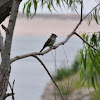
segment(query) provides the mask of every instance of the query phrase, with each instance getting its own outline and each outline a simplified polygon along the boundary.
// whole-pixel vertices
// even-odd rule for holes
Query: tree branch
[[[21,1],[15,0],[13,0],[11,12],[8,26],[7,29],[3,24],[2,26],[3,28],[6,32],[6,36],[5,43],[2,54],[3,55],[2,58],[1,66],[3,67],[7,67],[6,68],[10,66],[10,54],[12,42],[14,28],[15,26],[17,15],[20,2]]]
[[[85,16],[84,17],[82,20],[83,20],[94,10],[100,5],[100,3],[98,3],[89,13]]]
[[[100,53],[100,51],[95,48],[93,48],[95,47],[91,45],[83,39],[80,35],[75,32],[74,34],[77,36],[85,43],[89,46],[96,51]]]
[[[6,28],[3,24],[1,26],[7,34],[8,32],[9,34],[8,29],[9,28]]]
[[[65,40],[53,46],[53,47],[46,50],[42,52],[35,52],[27,54],[21,55],[22,56],[17,56],[11,59],[10,58],[10,63],[12,63],[17,60],[21,59],[32,56],[35,55],[33,56],[39,55],[43,55],[47,53],[53,49],[55,49],[61,45],[63,45],[72,37],[73,33],[69,34]]]
[[[80,20],[82,21],[83,15],[83,0],[81,0],[81,16]]]
[[[16,21],[18,10],[20,2],[19,0],[13,0],[12,6],[11,8],[11,12],[9,21],[8,28],[7,27],[8,31],[6,31],[6,37],[4,46],[2,52],[1,52],[3,56],[2,55],[1,67],[0,65],[1,69],[3,69],[1,70],[0,71],[0,82],[2,82],[2,84],[0,84],[1,85],[0,89],[1,87],[0,92],[0,100],[1,100],[5,97],[7,89],[9,77],[10,75],[10,67],[11,67],[10,63],[10,59],[11,47],[12,43],[13,33]],[[5,0],[9,2],[12,1],[12,0]],[[3,70],[3,72],[5,73],[2,73],[2,71]],[[0,11],[2,9],[1,7]],[[1,5],[1,1],[0,3]]]
[[[8,97],[14,95],[15,93],[14,94],[10,93],[7,93],[5,97],[2,99],[4,100]]]
[[[51,79],[58,90],[62,98],[62,100],[66,100],[65,99],[60,88],[59,87],[56,83],[55,81],[48,70],[45,65],[41,60],[40,58],[35,55],[32,56],[34,57],[39,61],[46,71]]]
[[[12,100],[14,100],[14,85],[15,81],[14,79],[12,87],[9,81],[9,86],[11,90],[12,94]]]

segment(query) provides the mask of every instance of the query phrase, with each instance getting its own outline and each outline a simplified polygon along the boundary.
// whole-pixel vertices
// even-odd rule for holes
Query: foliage
[[[74,60],[72,64],[70,69],[69,69],[65,67],[63,67],[58,70],[57,69],[57,73],[58,74],[54,75],[54,79],[57,80],[61,80],[70,76],[76,73],[79,69],[80,63],[80,59],[79,55],[77,55]]]
[[[74,73],[75,73],[79,70],[80,62],[80,56],[81,55],[77,54],[71,66],[73,74]]]
[[[98,22],[100,11],[100,7],[98,7],[95,9],[94,10],[88,17],[88,24],[90,25],[91,24],[91,20],[94,19],[95,19],[96,23],[99,24],[99,20]]]
[[[90,98],[90,100],[100,100],[100,91],[96,92],[91,93],[93,94]]]
[[[69,94],[76,90],[79,90],[78,94],[80,92],[81,94],[81,89],[84,88],[88,87],[87,86],[87,84],[84,84],[83,88],[81,85],[80,76],[79,72],[77,72],[77,73],[71,76],[69,77],[71,78],[66,78],[62,80],[57,82],[57,83],[61,89],[62,93],[67,96]]]
[[[23,13],[27,12],[26,13],[27,17],[32,17],[36,14],[37,10],[37,8],[39,8],[43,9],[45,5],[49,11],[50,11],[51,13],[53,8],[56,12],[56,8],[59,7],[62,9],[62,7],[70,9],[72,11],[74,11],[78,13],[77,9],[81,6],[78,5],[81,5],[82,0],[28,0],[24,5],[23,9]],[[99,20],[98,22],[100,11],[100,6],[97,6],[88,16],[88,24],[90,25],[92,19],[95,19],[96,23],[99,24]],[[96,0],[96,1],[98,4],[100,3]],[[35,13],[32,14],[31,11]]]
[[[83,47],[80,51],[81,58],[80,75],[82,81],[82,85],[84,85],[85,80],[86,81],[88,82],[88,86],[90,86],[91,83],[92,85],[95,89],[95,90],[100,88],[99,81],[100,83],[99,79],[100,81],[100,53],[96,51],[89,46],[83,42]],[[95,33],[93,34],[92,35],[89,39],[89,36],[84,34],[83,37],[83,39],[97,49],[100,50],[100,37],[100,33],[98,33],[99,35],[96,35]]]
[[[56,12],[56,7],[58,7],[62,8],[61,4],[62,5],[65,7],[67,7],[67,8],[72,10],[73,11],[77,11],[77,5],[80,5],[81,4],[81,0],[29,0],[24,4],[23,11],[24,14],[26,10],[27,17],[31,16],[31,10],[35,11],[34,12],[33,16],[36,14],[37,8],[39,5],[40,2],[41,6],[40,4],[41,9],[45,6],[47,6],[48,10],[52,12],[52,7]],[[35,9],[32,9],[32,5],[33,7]]]
[[[57,80],[61,80],[66,77],[68,77],[72,74],[72,70],[71,69],[63,68],[59,68],[61,69],[57,70],[57,74],[55,76],[54,74],[54,79]]]

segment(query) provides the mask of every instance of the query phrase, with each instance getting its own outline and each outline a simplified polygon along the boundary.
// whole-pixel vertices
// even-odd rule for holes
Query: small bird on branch
[[[45,47],[48,47],[46,46],[52,47],[56,40],[57,35],[56,35],[52,33],[50,37],[45,43],[43,47],[40,51],[41,53]]]

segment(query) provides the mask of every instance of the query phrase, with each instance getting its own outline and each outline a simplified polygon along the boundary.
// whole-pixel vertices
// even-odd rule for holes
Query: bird
[[[46,41],[43,47],[40,51],[41,53],[43,51],[45,47],[50,46],[48,47],[52,47],[56,40],[57,35],[52,33],[48,40]]]

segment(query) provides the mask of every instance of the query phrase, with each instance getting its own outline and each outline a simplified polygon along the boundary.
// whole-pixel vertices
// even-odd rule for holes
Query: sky
[[[100,2],[100,0],[83,0],[84,2],[84,8],[83,13],[85,14],[89,12],[97,3],[98,2]],[[52,9],[52,14],[68,14],[72,13],[70,10],[62,8],[62,10],[58,7],[56,7],[57,12],[53,10]],[[46,14],[50,14],[51,13],[47,8],[45,5],[44,9],[41,9],[40,5],[39,7],[38,5],[37,14],[44,14],[42,13]],[[25,2],[27,2],[27,0],[23,0],[20,5],[19,10],[19,12],[22,12],[23,7]],[[77,11],[80,13],[80,10]],[[31,9],[31,11],[32,11],[32,10]]]

